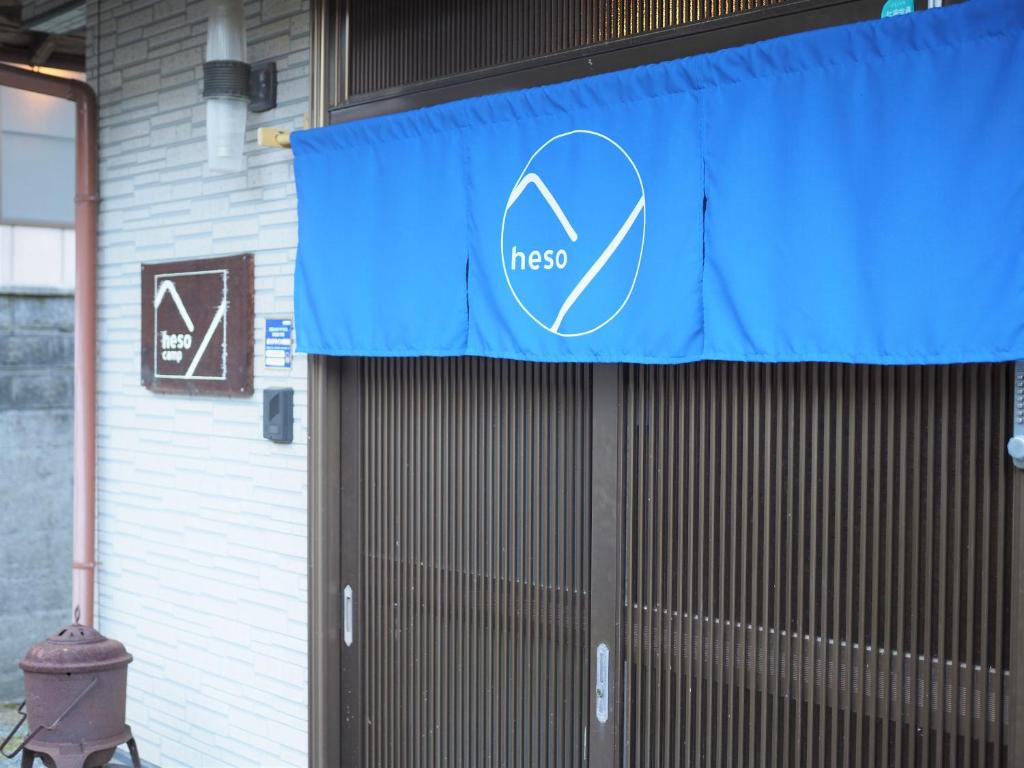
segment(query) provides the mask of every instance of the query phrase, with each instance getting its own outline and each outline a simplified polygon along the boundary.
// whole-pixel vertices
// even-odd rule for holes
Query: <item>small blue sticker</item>
[[[292,368],[294,333],[294,321],[290,318],[267,318],[265,329],[265,357],[264,364],[266,368],[288,369]]]
[[[881,16],[884,18],[912,13],[915,9],[914,0],[887,0],[883,7]]]

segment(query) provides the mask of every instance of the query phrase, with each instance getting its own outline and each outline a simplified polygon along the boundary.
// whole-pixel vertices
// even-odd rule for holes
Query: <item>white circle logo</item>
[[[513,297],[525,313],[545,330],[563,337],[585,336],[603,327],[622,311],[634,290],[642,258],[646,226],[645,192],[640,174],[630,155],[610,137],[591,130],[575,130],[553,136],[536,150],[514,184],[505,207],[501,233],[501,253],[504,272]]]

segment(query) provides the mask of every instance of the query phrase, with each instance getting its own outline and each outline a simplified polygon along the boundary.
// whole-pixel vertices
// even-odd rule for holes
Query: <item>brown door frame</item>
[[[308,627],[308,695],[309,699],[308,748],[310,765],[320,768],[335,768],[341,765],[343,737],[339,722],[342,699],[341,579],[340,514],[342,499],[342,405],[343,359],[311,354],[308,360]],[[325,125],[329,104],[339,100],[326,83],[340,80],[334,73],[340,72],[335,54],[340,40],[338,3],[327,0],[312,0],[310,14],[310,113],[312,126]]]
[[[590,651],[589,728],[587,754],[589,768],[612,768],[621,765],[622,684],[623,670],[621,646],[623,610],[623,556],[622,537],[625,508],[622,495],[622,419],[622,364],[594,364],[592,368],[591,524]],[[608,709],[605,723],[597,718],[598,647],[603,644],[608,648]]]
[[[309,732],[309,756],[311,766],[334,767],[341,765],[341,733],[339,727],[339,715],[341,711],[341,587],[340,517],[341,493],[341,360],[320,356],[309,356],[309,385],[308,502],[309,506],[308,547],[309,590],[308,594]]]
[[[1014,674],[1024,669],[1024,470],[1015,469],[1013,488],[1012,538],[1010,554],[1012,564],[1011,573],[1010,643],[1009,658],[1010,680],[1009,707],[1011,727],[1008,760],[1008,766],[1024,766],[1024,674]]]

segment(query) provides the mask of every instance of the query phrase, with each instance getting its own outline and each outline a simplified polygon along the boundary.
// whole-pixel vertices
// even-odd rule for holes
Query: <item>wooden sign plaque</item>
[[[254,272],[252,254],[237,256],[146,264],[142,265],[141,303],[142,321],[141,356],[141,377],[143,385],[155,392],[244,397],[253,394],[254,318]]]

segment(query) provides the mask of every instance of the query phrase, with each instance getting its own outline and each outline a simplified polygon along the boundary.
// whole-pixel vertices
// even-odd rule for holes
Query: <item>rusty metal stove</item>
[[[0,752],[10,758],[18,754],[2,752],[27,717],[29,734],[22,745],[22,768],[28,768],[38,756],[48,768],[97,768],[107,763],[118,745],[127,743],[135,768],[142,767],[130,728],[125,723],[127,668],[132,659],[121,643],[104,637],[93,628],[77,624],[77,615],[76,623],[32,647],[20,663],[25,679],[26,699],[19,710],[23,718],[0,746]]]

